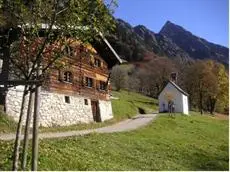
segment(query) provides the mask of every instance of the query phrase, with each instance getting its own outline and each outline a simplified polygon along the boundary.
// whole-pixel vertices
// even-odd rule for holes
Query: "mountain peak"
[[[137,27],[146,28],[146,26],[142,25],[136,25],[138,26],[134,26]]]
[[[138,25],[134,27],[134,29],[136,32],[140,32],[145,33],[146,32],[150,34],[155,34],[153,31],[149,30],[146,26],[142,25]]]
[[[127,22],[119,18],[116,20],[116,21],[118,25],[123,25],[121,26],[128,27],[130,29],[132,29],[132,26]]]
[[[181,27],[172,22],[168,20],[167,20],[163,26],[162,28],[165,27],[170,27],[174,26],[177,27]]]
[[[146,26],[142,25],[138,25],[133,28],[136,29],[134,28],[139,29],[147,30]]]
[[[144,56],[149,53],[154,53],[160,55],[164,55],[170,57],[175,57],[180,58],[184,61],[187,61],[195,59],[211,59],[216,60],[224,64],[228,64],[228,48],[218,45],[209,42],[199,37],[194,35],[190,32],[182,27],[168,20],[167,20],[159,33],[155,33],[143,25],[138,25],[133,27],[128,23],[120,19],[117,19],[117,26],[116,31],[117,31],[116,35],[110,37],[112,38],[110,42],[114,43],[113,47],[118,47],[117,51],[129,61],[141,60],[146,57]]]
[[[160,31],[159,34],[165,36],[171,40],[179,47],[189,54],[189,56],[193,58],[194,59],[205,59],[209,58],[210,59],[214,59],[227,64],[228,62],[228,49],[219,45],[211,43],[206,40],[194,35],[190,32],[182,27],[173,23],[169,21],[167,21]]]
[[[167,20],[165,24],[165,25],[172,24],[173,24],[171,21]]]
[[[166,22],[162,28],[159,33],[163,35],[165,35],[166,33],[166,36],[167,36],[166,32],[167,33],[171,31],[181,31],[179,32],[183,31],[187,31],[182,27],[180,26],[175,24],[168,20],[167,22],[166,20]]]

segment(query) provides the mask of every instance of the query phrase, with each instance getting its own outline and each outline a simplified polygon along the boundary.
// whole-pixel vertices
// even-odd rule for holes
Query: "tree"
[[[205,64],[206,67],[204,68],[206,76],[203,77],[205,77],[206,87],[205,97],[206,101],[207,109],[210,113],[211,114],[215,113],[214,112],[217,99],[218,89],[218,81],[217,77],[214,73],[213,68],[214,68],[214,64],[213,61],[206,61]]]
[[[192,86],[192,90],[190,90],[190,92],[193,97],[193,101],[196,101],[196,103],[198,106],[200,113],[203,114],[204,107],[205,95],[207,95],[208,92],[209,94],[208,88],[215,82],[212,82],[214,77],[212,74],[210,69],[205,62],[201,61],[194,63],[187,71],[186,79],[185,82],[187,86],[187,88],[191,88]]]
[[[117,65],[113,67],[111,73],[111,81],[114,86],[115,86],[116,90],[117,91],[121,91],[119,90],[126,87],[127,74],[125,70],[120,66]]]
[[[127,70],[127,90],[129,91],[133,91],[138,92],[140,87],[140,81],[138,77],[136,67],[133,65],[129,65],[129,68]]]
[[[28,92],[35,92],[33,124],[32,158],[32,170],[37,170],[38,152],[38,131],[40,92],[41,85],[44,83],[46,72],[54,65],[56,61],[62,57],[63,47],[70,44],[73,39],[81,40],[82,43],[87,42],[93,39],[97,39],[99,32],[105,33],[113,28],[113,19],[108,9],[101,0],[96,0],[92,1],[86,0],[34,0],[30,1],[20,0],[0,0],[0,19],[2,27],[8,32],[8,37],[13,34],[16,34],[14,43],[8,42],[6,47],[10,52],[8,58],[16,76],[12,77],[24,81],[25,88],[24,93],[22,98],[23,102]],[[18,170],[18,165],[20,142],[19,138],[20,138],[22,126],[22,121],[24,113],[24,102],[22,103],[20,116],[16,135],[13,164],[13,170]],[[29,124],[30,115],[27,115],[26,124]],[[113,0],[109,6],[116,3]],[[26,162],[23,163],[23,169],[26,165]]]
[[[159,94],[161,90],[162,90],[166,83],[169,79],[171,72],[176,72],[177,70],[173,62],[169,59],[165,57],[158,57],[153,59],[147,63],[143,63],[138,72],[139,72],[139,78],[141,85],[142,89],[141,87],[140,90],[144,91],[145,94],[154,97],[158,97]]]
[[[216,62],[214,64],[214,61],[212,67],[214,68],[212,69],[214,74],[215,74],[216,78],[216,82],[217,86],[216,90],[216,94],[213,98],[213,104],[215,101],[214,107],[212,108],[216,108],[216,110],[223,113],[224,112],[228,111],[229,101],[229,91],[228,93],[229,87],[229,82],[227,73],[225,69],[224,65]],[[214,109],[213,110],[214,112]]]
[[[217,104],[224,104],[222,108],[223,109],[228,103],[228,79],[224,66],[218,63],[211,60],[207,60],[205,61],[198,61],[193,64],[187,68],[184,72],[185,72],[183,79],[183,84],[189,94],[190,102],[190,103],[194,108],[194,106],[198,106],[200,113],[203,114],[203,110],[206,110],[210,112],[210,114],[213,114],[215,110]]]

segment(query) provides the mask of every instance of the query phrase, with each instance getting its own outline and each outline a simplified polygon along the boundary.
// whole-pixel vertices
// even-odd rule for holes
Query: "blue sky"
[[[140,24],[144,25],[154,32],[159,32],[162,27],[165,23],[168,20],[174,23],[183,27],[191,32],[195,35],[203,38],[211,42],[226,46],[228,47],[228,15],[228,10],[229,6],[228,4],[228,0],[118,0],[118,8],[116,8],[114,15],[116,18],[120,18],[128,22],[133,26]]]

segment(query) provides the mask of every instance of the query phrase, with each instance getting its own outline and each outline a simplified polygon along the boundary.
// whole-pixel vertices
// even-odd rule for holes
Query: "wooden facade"
[[[109,100],[109,72],[108,65],[105,61],[96,51],[91,45],[84,46],[78,42],[67,47],[67,50],[64,49],[66,55],[63,56],[59,62],[59,63],[63,63],[63,67],[54,67],[50,70],[45,84],[43,88],[45,90],[62,94],[74,96],[81,95],[89,98],[92,100]]]

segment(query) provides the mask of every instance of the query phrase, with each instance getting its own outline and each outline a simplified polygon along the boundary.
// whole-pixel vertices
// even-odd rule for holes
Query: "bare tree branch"
[[[34,62],[32,66],[31,71],[29,75],[29,79],[33,73],[35,69],[36,64],[37,64],[40,57],[44,49],[49,37],[50,32],[51,33],[53,25],[54,25],[56,16],[56,12],[55,12],[57,5],[57,3],[55,3],[54,7],[53,11],[54,9],[52,20],[50,25],[45,39],[38,53]]]

